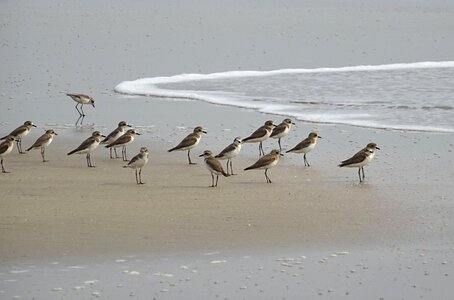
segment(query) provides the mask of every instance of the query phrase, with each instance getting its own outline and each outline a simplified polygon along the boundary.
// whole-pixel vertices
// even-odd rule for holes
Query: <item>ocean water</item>
[[[444,62],[427,62],[378,65],[351,66],[336,68],[290,69],[267,71],[236,71],[208,74],[184,74],[168,77],[143,78],[132,81],[123,81],[115,87],[115,91],[123,94],[199,100],[224,105],[228,105],[257,110],[261,112],[291,117],[306,122],[341,124],[366,127],[389,129],[440,132],[454,132],[454,60]]]

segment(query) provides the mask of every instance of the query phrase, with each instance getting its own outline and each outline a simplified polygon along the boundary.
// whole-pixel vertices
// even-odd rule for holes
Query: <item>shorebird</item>
[[[66,95],[70,97],[76,102],[77,102],[75,107],[79,114],[79,115],[84,117],[85,115],[83,109],[83,105],[86,104],[90,104],[94,107],[95,107],[94,102],[95,102],[93,98],[87,95],[78,93],[66,93]],[[79,104],[81,105],[80,108],[81,110],[78,109]]]
[[[189,164],[196,164],[192,162],[190,156],[190,150],[197,146],[199,143],[203,132],[204,134],[208,133],[200,126],[196,126],[198,127],[194,128],[193,133],[190,134],[183,139],[178,145],[173,148],[168,150],[168,152],[171,152],[176,150],[180,151],[184,151],[188,150],[188,155],[187,153]]]
[[[270,120],[265,122],[265,124],[255,131],[249,136],[242,140],[243,143],[254,143],[259,142],[259,156],[264,155],[263,146],[262,147],[262,142],[270,137],[273,127],[275,127],[274,122]]]
[[[290,130],[292,125],[296,125],[297,124],[293,123],[291,119],[287,118],[285,119],[284,119],[282,123],[281,123],[275,127],[274,127],[270,136],[271,138],[278,139],[279,150],[282,151],[281,142],[281,138],[287,136]]]
[[[141,176],[142,168],[148,163],[149,151],[147,147],[141,147],[140,152],[129,161],[127,165],[123,166],[123,168],[127,168],[128,167],[134,169],[135,169],[136,183],[139,184],[144,184],[142,181]]]
[[[14,138],[13,136],[6,136],[5,138],[4,136],[4,141],[0,143],[0,155],[1,163],[2,173],[10,173],[6,171],[5,170],[3,164],[3,157],[7,155],[12,151],[14,143],[13,143],[15,139]]]
[[[45,148],[51,144],[55,135],[59,134],[55,133],[53,129],[48,129],[44,134],[38,138],[32,146],[27,149],[27,151],[29,151],[33,149],[40,149],[43,162],[47,162],[49,160],[45,160],[45,155],[44,157],[45,149]]]
[[[265,169],[265,175],[267,183],[271,183],[272,182],[269,177],[268,178],[267,171],[268,169],[273,167],[278,163],[279,159],[282,155],[279,150],[275,149],[270,152],[270,153],[263,156],[255,163],[252,165],[244,169],[245,170],[260,169]]]
[[[310,166],[306,158],[306,154],[314,149],[316,145],[317,141],[318,138],[322,138],[315,132],[311,132],[306,139],[305,139],[299,143],[294,147],[286,152],[287,153],[293,152],[294,153],[304,153],[303,159],[305,167],[306,166]]]
[[[13,136],[15,140],[17,145],[18,151],[21,155],[26,153],[22,151],[21,142],[22,142],[22,138],[29,134],[30,131],[32,127],[37,127],[31,121],[27,121],[22,125],[20,126],[15,129],[9,134],[8,135],[1,138],[0,140],[4,140],[5,139],[9,136]]]
[[[134,141],[135,137],[135,135],[140,135],[142,134],[138,133],[133,129],[129,129],[126,133],[121,136],[113,142],[105,147],[108,148],[113,148],[122,147],[122,157],[123,161],[128,161],[127,159],[126,150],[126,146]]]
[[[74,153],[81,154],[88,154],[86,155],[87,165],[89,167],[94,167],[91,162],[91,160],[90,153],[94,151],[99,145],[101,141],[101,138],[106,136],[102,135],[99,131],[94,131],[91,136],[84,141],[75,149],[66,154],[70,155]]]
[[[242,145],[242,141],[240,137],[236,137],[232,143],[222,150],[219,154],[214,157],[221,160],[226,159],[227,159],[227,163],[226,166],[227,170],[227,174],[234,175],[236,175],[233,170],[232,163],[232,158],[236,157],[239,153],[241,150]],[[229,163],[230,165],[230,169],[231,173],[229,173]]]
[[[206,150],[198,157],[204,157],[204,161],[207,169],[210,171],[212,179],[212,183],[211,187],[217,187],[219,175],[222,175],[226,177],[230,176],[229,174],[224,171],[220,162],[214,157],[213,158],[213,154],[210,150]],[[214,174],[216,174],[216,182],[215,184],[214,178]]]
[[[117,140],[118,138],[124,134],[127,127],[132,127],[124,121],[120,121],[118,124],[118,127],[109,134],[106,137],[106,138],[101,141],[101,144],[110,144]],[[110,148],[110,156],[111,160],[113,158],[112,153],[112,149],[114,149],[115,154],[115,158],[119,158],[117,154],[115,146],[114,148]]]
[[[375,150],[380,150],[380,148],[374,143],[368,143],[367,146],[359,151],[350,158],[341,162],[338,166],[341,167],[358,167],[358,174],[360,182],[364,181],[365,178],[364,169],[363,167],[365,166],[374,158],[375,154]],[[362,172],[362,178],[361,175],[361,170]]]

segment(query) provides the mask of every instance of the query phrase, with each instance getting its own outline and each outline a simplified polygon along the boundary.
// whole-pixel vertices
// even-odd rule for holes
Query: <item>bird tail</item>
[[[243,143],[251,139],[250,137],[245,137],[247,138],[242,139],[242,143]]]
[[[346,164],[342,162],[343,163],[338,164],[338,167],[344,167]]]
[[[33,147],[32,145],[31,147],[30,147],[26,150],[27,152],[31,150]]]
[[[252,168],[252,166],[248,167],[243,170],[251,170]]]
[[[67,153],[67,155],[70,155],[76,152],[78,150],[76,149],[74,150],[73,150]]]
[[[169,149],[168,152],[171,152],[177,149],[177,147],[176,147]]]
[[[229,177],[231,175],[227,173],[223,170],[222,171],[222,175],[225,177]]]

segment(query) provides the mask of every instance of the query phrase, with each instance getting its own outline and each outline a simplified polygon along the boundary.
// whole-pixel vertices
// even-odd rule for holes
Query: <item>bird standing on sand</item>
[[[275,126],[273,122],[274,121],[269,120],[265,122],[265,124],[255,131],[249,136],[243,139],[243,143],[254,143],[259,142],[259,156],[264,155],[263,146],[262,147],[262,142],[270,137],[272,131]]]
[[[7,155],[12,151],[14,143],[14,137],[12,136],[6,136],[4,139],[4,141],[0,143],[0,154],[2,173],[10,173],[6,171],[5,170],[3,164],[3,157]]]
[[[1,138],[0,140],[4,140],[5,139],[9,136],[13,136],[15,140],[17,145],[18,151],[21,155],[26,153],[22,151],[22,138],[29,134],[30,131],[32,127],[37,127],[31,121],[27,121],[22,125],[20,126],[15,129],[9,134],[8,135]]]
[[[279,159],[282,155],[279,150],[275,149],[270,152],[270,153],[263,156],[255,163],[252,165],[244,169],[245,170],[260,169],[265,169],[265,175],[267,183],[271,183],[272,182],[269,177],[268,178],[267,171],[268,169],[273,167],[278,163]]]
[[[316,145],[317,141],[318,138],[322,138],[315,132],[311,132],[306,139],[305,139],[299,143],[294,147],[286,152],[287,153],[293,152],[294,153],[304,153],[303,159],[305,167],[306,166],[310,166],[306,158],[306,154],[314,149]]]
[[[149,151],[147,147],[141,147],[140,152],[129,161],[127,165],[123,166],[123,168],[127,168],[128,167],[134,169],[135,169],[136,183],[139,184],[144,184],[142,181],[141,176],[142,168],[148,163]]]
[[[240,152],[241,150],[242,145],[242,141],[240,137],[236,137],[233,142],[224,149],[217,155],[214,157],[221,160],[226,159],[227,159],[227,165],[226,163],[227,172],[228,174],[232,175],[236,175],[233,171],[232,162],[232,158],[236,157]],[[229,173],[229,162],[230,164],[230,170],[231,172]]]
[[[208,133],[200,126],[196,126],[198,127],[194,128],[193,133],[190,134],[183,139],[178,145],[173,148],[169,149],[168,152],[171,152],[176,150],[180,151],[184,151],[188,150],[188,155],[187,153],[189,164],[196,164],[192,162],[190,156],[190,150],[197,146],[199,143],[201,139],[202,133]]]
[[[360,182],[360,183],[364,181],[365,178],[364,169],[363,167],[365,166],[374,158],[375,154],[375,150],[380,150],[380,148],[374,143],[368,143],[367,146],[359,151],[350,158],[341,162],[338,166],[341,167],[358,167],[358,174]],[[362,171],[362,178],[361,175],[361,169]]]
[[[105,147],[108,148],[113,148],[122,147],[122,157],[123,161],[127,161],[126,146],[134,141],[135,137],[135,135],[140,135],[142,134],[138,133],[133,129],[129,129],[128,131],[113,142]]]
[[[287,136],[290,130],[292,125],[296,125],[297,124],[293,123],[291,119],[287,118],[285,119],[284,119],[282,123],[281,123],[275,127],[274,127],[270,136],[270,137],[275,139],[278,138],[278,140],[279,150],[282,151],[281,142],[281,138]]]
[[[229,174],[224,171],[220,162],[214,157],[213,158],[213,154],[210,150],[206,150],[198,157],[204,157],[204,161],[207,169],[210,171],[212,178],[212,183],[211,187],[217,187],[219,175],[222,175],[226,177],[230,176]],[[216,183],[214,180],[214,174],[216,174]]]
[[[94,131],[91,136],[84,141],[75,149],[66,154],[68,155],[72,155],[73,153],[82,154],[88,154],[86,155],[87,165],[89,167],[94,167],[91,162],[91,158],[90,153],[94,151],[99,145],[101,141],[101,138],[106,136],[102,135],[99,131]]]
[[[121,136],[124,134],[127,127],[131,127],[131,125],[128,125],[125,121],[121,121],[118,123],[118,127],[109,134],[107,136],[104,140],[101,141],[101,144],[110,144],[114,142]],[[116,147],[112,147],[114,148],[110,148],[110,156],[111,160],[113,157],[112,153],[112,149],[114,149],[115,154],[115,158],[119,158],[116,151]]]
[[[83,105],[86,104],[90,104],[94,107],[95,107],[94,102],[95,102],[93,98],[87,95],[78,93],[66,93],[66,95],[70,97],[76,102],[77,102],[75,107],[81,117],[84,117],[85,115],[83,109]],[[80,105],[80,112],[78,108],[78,107],[80,103],[81,107]]]
[[[38,138],[32,146],[27,149],[27,151],[29,151],[33,149],[40,149],[41,151],[42,160],[43,162],[47,162],[49,160],[45,160],[45,155],[44,157],[45,149],[45,148],[51,144],[55,135],[59,135],[52,129],[48,129],[44,134]]]

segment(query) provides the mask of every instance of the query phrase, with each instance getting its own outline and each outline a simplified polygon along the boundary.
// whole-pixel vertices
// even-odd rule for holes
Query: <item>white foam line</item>
[[[454,68],[454,61],[442,61],[440,62],[425,62],[403,63],[376,65],[366,65],[339,67],[330,67],[307,69],[300,68],[298,69],[282,69],[267,71],[231,71],[206,74],[200,74],[194,73],[148,78],[144,78],[131,81],[125,81],[117,85],[114,90],[119,93],[132,94],[136,94],[135,92],[131,93],[128,92],[127,86],[132,83],[139,85],[152,85],[168,83],[175,83],[191,81],[196,81],[214,79],[223,79],[245,77],[259,77],[286,74],[315,73],[351,72],[368,71],[396,70],[411,69],[447,68]]]

